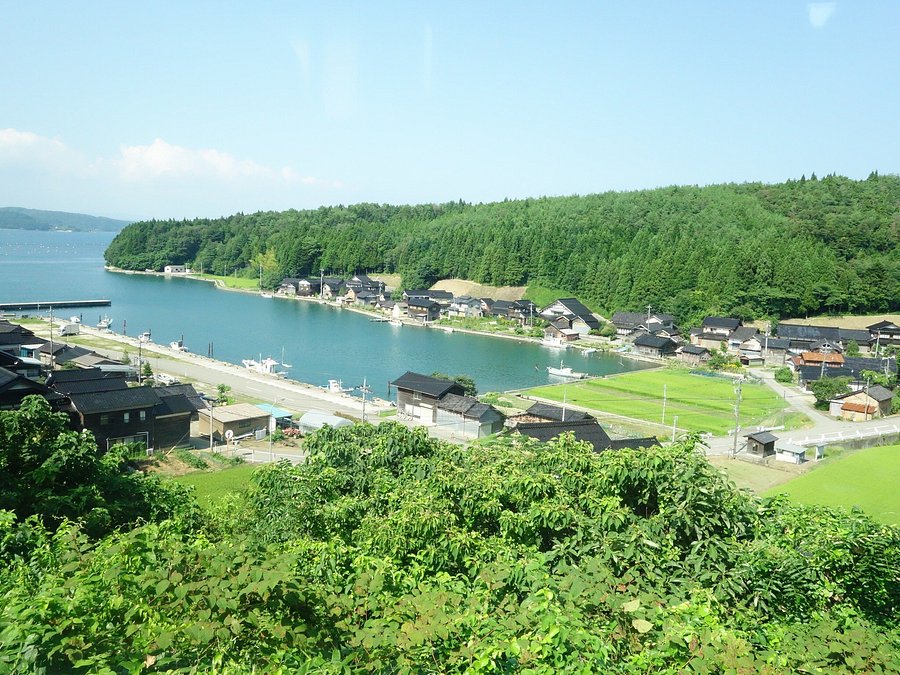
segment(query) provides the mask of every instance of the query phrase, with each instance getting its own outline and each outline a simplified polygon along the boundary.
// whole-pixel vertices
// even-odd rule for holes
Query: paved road
[[[362,399],[344,394],[334,394],[311,385],[253,372],[243,368],[195,354],[178,352],[167,347],[151,343],[141,346],[141,356],[149,361],[154,372],[167,374],[193,382],[197,389],[209,395],[215,395],[217,384],[229,385],[234,393],[265,402],[276,402],[278,406],[294,411],[318,410],[332,414],[339,413],[360,419],[364,416]],[[125,348],[134,359],[137,355],[138,343],[137,339],[82,326],[82,334],[87,337],[98,337],[108,342],[109,346],[90,346],[94,351],[119,360]],[[390,408],[388,402],[380,399],[370,400],[366,403],[366,417],[370,422],[377,418],[377,414]],[[49,331],[44,331],[45,338]]]

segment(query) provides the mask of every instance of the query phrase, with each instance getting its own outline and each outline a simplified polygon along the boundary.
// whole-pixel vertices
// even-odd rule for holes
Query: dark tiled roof
[[[564,414],[566,422],[588,420],[595,420],[592,416],[584,412],[556,406],[539,402],[534,404],[526,411],[528,415],[542,418],[553,421],[562,421]]]
[[[765,444],[773,443],[778,440],[776,436],[766,431],[762,431],[749,434],[746,434],[746,437],[760,443]]]
[[[741,321],[735,318],[725,317],[709,316],[704,319],[701,325],[706,328],[720,328],[727,329],[730,331],[736,329],[741,325]]]
[[[521,423],[516,426],[515,431],[542,442],[547,442],[558,437],[564,433],[572,433],[576,440],[590,443],[597,452],[601,451],[609,447],[610,438],[596,420],[582,420],[561,422],[557,421],[528,423]]]
[[[880,385],[874,385],[876,386],[869,387],[866,393],[872,398],[880,402],[891,400],[895,394],[892,391]]]
[[[107,378],[105,379],[95,379],[82,381],[78,381],[54,383],[51,387],[55,390],[65,394],[79,394],[83,393],[113,391],[124,389],[128,387],[127,383],[124,378]]]
[[[649,334],[645,334],[638,337],[634,342],[635,345],[640,346],[648,347],[656,349],[662,349],[668,346],[674,346],[674,342],[668,338]]]
[[[104,379],[125,379],[125,373],[121,372],[110,372],[104,371],[99,368],[86,368],[88,369],[66,370],[53,371],[47,380],[48,386],[55,386],[60,383],[79,382]]]
[[[763,344],[764,348],[768,347],[769,349],[784,350],[788,349],[790,346],[790,340],[786,339],[769,337],[768,340],[763,339]]]
[[[637,449],[655,447],[659,446],[658,440],[654,437],[645,437],[641,438],[617,439],[610,441],[608,450],[618,450],[627,448],[632,449]]]
[[[159,397],[160,402],[154,407],[154,413],[158,416],[164,416],[180,414],[191,414],[197,411],[184,392],[180,392],[166,391],[167,387],[152,387]]]
[[[169,396],[185,396],[190,403],[194,411],[209,408],[209,404],[194,388],[192,384],[180,384],[176,385],[171,385],[160,387],[153,387],[157,394],[162,398]]]
[[[759,335],[759,332],[757,328],[749,326],[740,326],[730,333],[729,338],[731,340],[738,340],[743,341]]]
[[[454,412],[473,419],[482,419],[486,413],[493,412],[499,420],[502,418],[502,414],[491,406],[478,401],[476,398],[448,393],[436,404],[438,408],[452,412]]]
[[[858,372],[865,370],[870,370],[884,374],[885,366],[889,372],[897,372],[897,360],[893,358],[888,358],[884,359],[880,358],[856,357],[844,356],[844,366]]]
[[[116,391],[73,394],[69,397],[77,411],[83,414],[99,413],[153,407],[159,404],[160,398],[156,392],[150,387],[134,387]]]
[[[448,393],[455,393],[462,394],[463,390],[462,386],[451,380],[440,379],[408,371],[401,376],[391,383],[391,384],[399,389],[409,390],[414,392],[423,393],[436,398],[440,398]]]
[[[851,340],[855,341],[859,344],[869,344],[872,340],[868,330],[848,329],[840,328],[839,331],[840,340],[845,344]]]
[[[813,365],[809,366],[800,366],[798,370],[799,379],[803,382],[811,382],[819,380],[823,376],[822,369],[819,365]],[[834,378],[839,377],[849,377],[854,378],[858,374],[845,366],[843,367],[830,367],[824,369],[824,377]]]
[[[408,307],[429,309],[439,308],[439,304],[430,299],[414,296],[408,299],[407,304]]]
[[[892,322],[886,320],[882,320],[867,327],[867,330],[872,331],[870,332],[887,331],[893,332],[896,331],[900,331],[900,326]]]
[[[779,337],[793,340],[797,340],[810,342],[814,341],[827,340],[834,342],[840,341],[840,330],[835,327],[828,327],[794,324],[782,323],[777,325],[777,332]]]
[[[698,355],[708,354],[710,352],[707,348],[695,345],[689,344],[685,344],[681,349],[683,353]]]

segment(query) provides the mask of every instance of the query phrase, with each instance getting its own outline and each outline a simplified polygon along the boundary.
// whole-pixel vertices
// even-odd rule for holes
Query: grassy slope
[[[259,467],[253,465],[241,465],[236,467],[210,472],[196,472],[171,479],[182,484],[194,486],[197,498],[201,505],[206,506],[229,494],[238,492],[246,487],[254,470]]]
[[[730,379],[699,376],[683,371],[664,369],[656,369],[635,372],[613,377],[532,389],[527,394],[562,402],[564,396],[573,405],[627,416],[655,423],[672,424],[674,416],[678,416],[677,427],[688,431],[707,432],[722,435],[734,426],[735,383]],[[767,386],[744,383],[741,408],[741,425],[745,427],[759,424],[768,419],[772,420],[785,404]],[[666,404],[665,421],[662,414],[664,384],[666,389]]]
[[[768,495],[783,493],[793,500],[802,503],[849,507],[858,506],[878,521],[900,526],[900,444],[866,449],[826,462],[807,473],[766,493]]]

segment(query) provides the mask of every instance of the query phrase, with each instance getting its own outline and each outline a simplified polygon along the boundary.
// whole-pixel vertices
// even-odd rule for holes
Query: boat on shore
[[[170,349],[180,352],[188,352],[189,350],[184,346],[183,341],[183,337],[176,341],[172,341],[169,345]]]
[[[337,394],[350,392],[353,391],[353,387],[343,387],[342,381],[337,379],[329,379],[328,384],[325,388],[329,393],[333,393]]]
[[[558,337],[545,337],[540,342],[541,346],[560,349],[564,349],[568,347],[568,344]]]
[[[587,377],[587,373],[575,371],[573,371],[571,367],[566,367],[561,363],[559,368],[548,366],[547,369],[548,373],[553,376],[570,379],[583,379]]]
[[[102,317],[100,317],[96,326],[99,330],[110,330],[111,324],[112,326],[113,320],[109,317],[105,315]]]
[[[245,359],[240,362],[247,370],[261,374],[280,376],[287,374],[283,371],[278,370],[279,362],[269,357],[257,360],[251,359]]]
[[[392,319],[388,321],[389,325],[398,327],[403,326],[403,322],[401,320],[397,319]]]
[[[150,343],[152,341],[151,336],[151,332],[152,331],[148,330],[138,335],[138,341],[143,344]]]

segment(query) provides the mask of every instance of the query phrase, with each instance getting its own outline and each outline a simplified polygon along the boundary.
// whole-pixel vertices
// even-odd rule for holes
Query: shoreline
[[[88,348],[111,355],[126,349],[134,356],[135,349],[143,352],[142,358],[148,360],[152,358],[166,360],[165,366],[154,369],[156,373],[164,373],[179,377],[188,369],[194,370],[194,374],[187,377],[215,388],[223,376],[235,383],[232,388],[236,394],[266,401],[275,397],[287,397],[302,401],[298,407],[307,410],[334,407],[346,413],[360,414],[364,408],[362,398],[342,393],[338,394],[319,386],[293,379],[252,372],[238,365],[196,353],[179,351],[167,346],[151,342],[140,342],[138,338],[124,335],[80,323],[80,335],[70,337],[83,337],[88,340],[97,339],[120,345],[124,349],[118,350],[113,346],[99,346],[85,345]],[[392,408],[389,401],[378,397],[366,397],[366,410],[373,416]],[[66,340],[64,336],[58,336],[57,341],[78,344],[77,340]],[[53,328],[57,328],[66,321],[54,318]],[[265,387],[268,391],[257,390],[254,386]],[[176,364],[184,367],[178,368],[170,367]],[[45,316],[42,321],[49,321]]]
[[[210,283],[220,290],[259,296],[259,291],[235,288],[228,287],[221,279],[209,279],[193,274],[168,274],[161,272],[126,270],[109,266],[103,266],[107,271],[125,274],[165,277],[175,277]],[[385,318],[384,314],[341,304],[315,297],[278,295],[273,293],[272,299],[280,299],[292,301],[311,302],[341,310],[345,310],[372,317]],[[512,335],[452,326],[452,332],[458,332],[470,335],[503,339],[532,344],[540,346],[541,342],[539,338],[521,335]],[[571,349],[582,350],[592,348],[603,354],[620,356],[634,361],[659,365],[666,361],[628,352],[617,352],[613,350],[599,349],[590,345],[577,345],[571,344],[559,351]],[[406,317],[399,318],[404,327],[412,327],[439,330],[444,330],[445,326],[421,323]]]

